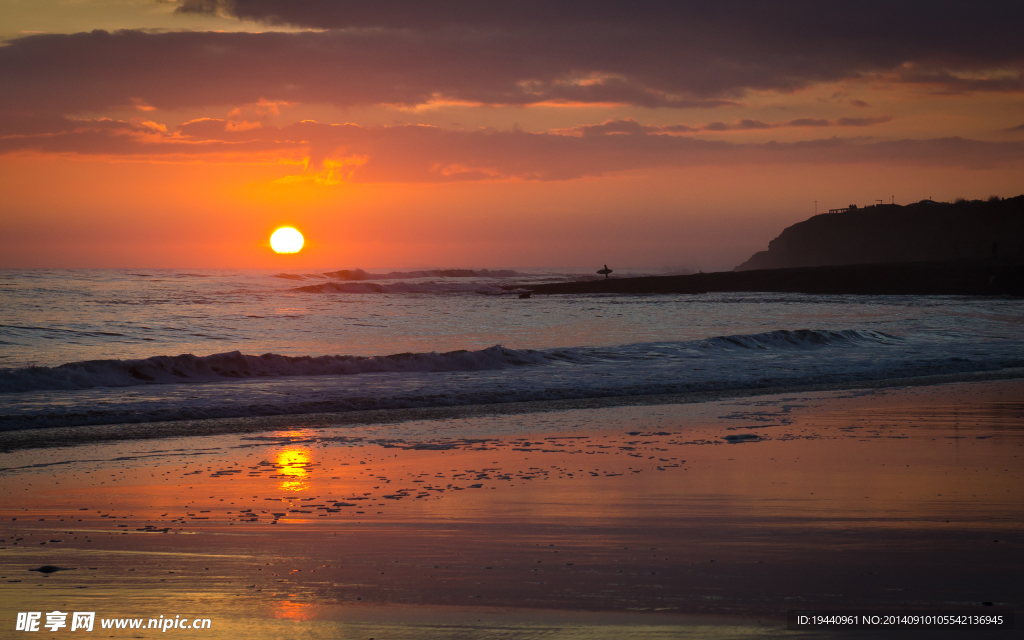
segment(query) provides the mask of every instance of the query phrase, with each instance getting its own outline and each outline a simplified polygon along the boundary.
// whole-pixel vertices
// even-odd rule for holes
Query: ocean
[[[588,269],[427,269],[278,272],[225,270],[0,270],[0,430],[419,407],[442,407],[545,400],[616,398],[661,394],[745,392],[827,384],[842,386],[937,374],[971,374],[1024,367],[1024,299],[939,296],[844,296],[748,293],[688,295],[605,295],[517,297],[516,285],[597,277]],[[642,271],[618,271],[615,276],[644,275]]]

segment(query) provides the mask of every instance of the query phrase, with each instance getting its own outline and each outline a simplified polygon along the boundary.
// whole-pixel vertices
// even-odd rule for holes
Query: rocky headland
[[[941,203],[926,201],[904,206],[896,205],[854,206],[816,216],[787,228],[769,244],[769,250],[758,253],[732,271],[688,275],[606,279],[524,286],[533,294],[657,293],[694,294],[713,292],[778,292],[820,294],[904,295],[1024,295],[1024,195],[1011,198]]]
[[[927,200],[905,206],[882,204],[864,207],[852,206],[818,215],[789,227],[769,243],[769,250],[756,253],[735,270],[771,269],[843,265],[918,262],[989,261],[1010,264],[1024,263],[1024,195],[1011,198],[940,203]]]

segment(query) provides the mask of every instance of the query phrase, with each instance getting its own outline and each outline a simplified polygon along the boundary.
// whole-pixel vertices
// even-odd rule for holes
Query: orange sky
[[[965,17],[957,6],[932,3],[924,20],[915,3],[862,5],[857,15],[795,1],[767,13],[755,2],[730,2],[709,10],[652,1],[625,12],[614,3],[523,3],[514,16],[458,0],[436,4],[331,0],[296,4],[276,0],[82,1],[66,12],[59,0],[0,1],[0,87],[0,267],[203,267],[316,268],[583,266],[608,263],[649,267],[732,268],[788,226],[825,209],[895,197],[896,203],[1024,194],[1024,45],[1011,33],[1023,10],[991,3]],[[298,227],[308,239],[302,254],[278,257],[269,250],[269,233],[284,223]]]

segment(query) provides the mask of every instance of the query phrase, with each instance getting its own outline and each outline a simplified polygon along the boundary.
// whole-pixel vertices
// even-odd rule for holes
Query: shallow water
[[[577,278],[584,274],[563,270],[521,270],[517,276],[478,278],[416,278],[408,281],[434,293],[312,293],[300,290],[306,281],[331,282],[330,276],[298,273],[299,281],[268,272],[246,271],[0,270],[1,341],[0,367],[49,366],[97,359],[135,359],[186,353],[205,355],[239,350],[248,354],[383,356],[390,354],[477,350],[500,344],[513,349],[546,349],[698,340],[718,336],[756,334],[778,330],[870,330],[905,336],[920,333],[953,341],[965,338],[1009,339],[1024,319],[1024,302],[1012,299],[893,296],[824,296],[797,294],[762,294],[539,296],[523,301],[512,295],[495,295],[501,286]]]
[[[375,280],[338,280],[341,275],[211,271],[5,271],[0,274],[0,429],[280,414],[752,389],[1002,370],[1024,365],[1024,300],[985,298],[764,294],[537,296],[527,300],[501,293],[503,286],[580,277],[578,272],[543,270],[462,275],[382,274]]]

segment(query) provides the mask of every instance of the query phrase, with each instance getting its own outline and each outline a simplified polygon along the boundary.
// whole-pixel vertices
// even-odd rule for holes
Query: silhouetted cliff
[[[948,204],[928,200],[909,205],[878,205],[818,215],[789,227],[769,243],[769,249],[755,254],[734,270],[772,269],[802,267],[911,262],[990,261],[1005,264],[1024,264],[1024,194],[1015,198],[965,201]]]

